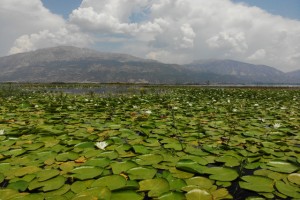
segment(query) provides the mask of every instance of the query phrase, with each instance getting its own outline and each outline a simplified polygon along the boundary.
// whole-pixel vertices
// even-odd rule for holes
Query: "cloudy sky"
[[[140,57],[154,59],[168,63],[188,63],[194,60],[205,59],[233,59],[246,62],[269,65],[284,71],[289,71],[300,69],[300,0],[294,0],[25,0],[1,0],[0,9],[0,56],[23,52],[48,47],[62,45],[69,45],[92,48],[97,50],[104,51],[128,53]]]

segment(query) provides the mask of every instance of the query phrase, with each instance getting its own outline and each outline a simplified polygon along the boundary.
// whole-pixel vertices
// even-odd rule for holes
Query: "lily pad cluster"
[[[211,200],[224,199],[300,199],[300,193],[300,94],[300,90],[217,88],[149,86],[133,89],[137,92],[126,94],[77,94],[48,91],[46,86],[45,91],[24,85],[20,93],[0,96],[0,108],[2,114],[0,118],[0,195],[1,199],[108,199],[136,200],[141,199],[182,200],[206,199]]]

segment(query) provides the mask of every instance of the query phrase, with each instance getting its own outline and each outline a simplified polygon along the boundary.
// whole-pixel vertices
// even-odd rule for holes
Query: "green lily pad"
[[[293,174],[289,174],[288,177],[287,177],[290,182],[295,184],[300,185],[300,173],[291,173]]]
[[[9,199],[11,200],[44,200],[44,196],[41,194],[28,194],[24,193],[27,195],[22,195],[22,194],[16,197],[12,198]]]
[[[163,194],[164,193],[169,191],[169,185],[168,181],[162,178],[157,178],[155,179],[151,179],[143,180],[139,182],[140,187],[140,191],[149,191],[148,194],[149,197],[157,197]]]
[[[78,181],[74,182],[71,186],[71,190],[75,193],[77,194],[87,189],[87,188],[91,186],[91,184],[95,181],[92,179],[90,180],[82,181]]]
[[[60,174],[60,171],[55,169],[47,169],[45,170],[39,171],[36,176],[37,176],[39,182],[40,181],[44,181],[52,178]]]
[[[135,161],[138,165],[151,165],[156,164],[164,160],[163,156],[162,156],[158,154],[144,154],[146,155],[142,155],[138,157]]]
[[[1,172],[0,174],[0,183],[2,183],[4,181],[5,177]]]
[[[287,173],[292,173],[298,170],[299,168],[299,167],[293,164],[288,162],[282,161],[278,160],[280,161],[272,161],[268,162],[266,168],[271,170],[273,171]]]
[[[67,152],[59,154],[56,156],[56,160],[62,162],[70,160],[76,160],[79,156],[77,153],[73,152]]]
[[[22,180],[18,180],[20,181],[13,182],[8,185],[7,188],[12,189],[23,192],[24,191],[26,190],[29,184],[28,182]]]
[[[59,189],[44,193],[44,195],[46,198],[47,199],[49,198],[47,197],[61,196],[68,192],[70,190],[71,186],[67,184],[64,184],[63,186],[59,188]]]
[[[15,175],[15,176],[20,177],[25,175],[30,174],[37,172],[41,170],[39,167],[35,166],[26,166],[28,167],[24,167],[13,169],[9,172]]]
[[[185,199],[185,195],[183,193],[177,192],[171,192],[164,194],[156,199],[160,200],[181,200]]]
[[[145,198],[139,194],[138,195],[135,191],[127,190],[120,190],[122,191],[118,191],[112,192],[111,197],[111,199],[109,200],[122,200],[120,199],[125,200],[142,200]]]
[[[42,188],[40,189],[45,192],[59,189],[60,188],[64,185],[66,180],[65,177],[61,176],[57,176],[57,177],[44,181],[40,182],[36,179],[31,182],[30,183],[28,187],[29,190],[33,190],[38,188]]]
[[[195,161],[187,159],[181,159],[183,160],[179,160],[176,165],[176,168],[183,171],[194,173],[198,173],[203,174],[205,170],[207,167],[200,165]]]
[[[71,171],[73,177],[78,179],[81,180],[85,180],[94,178],[101,175],[103,171],[103,168],[92,166],[81,166],[76,168]]]
[[[213,199],[226,199],[228,196],[228,199],[231,199],[228,190],[226,188],[222,188],[217,190],[211,192],[211,193],[213,197]]]
[[[236,171],[236,170],[230,168],[220,167],[211,167],[213,168],[208,168],[204,170],[204,173],[208,174],[212,174],[208,177],[211,179],[219,181],[232,181],[236,179],[239,175]]]
[[[122,174],[120,173],[125,172],[130,169],[138,166],[135,162],[129,161],[126,161],[122,162],[115,162],[111,163],[112,170],[114,174]]]
[[[110,159],[106,158],[93,158],[95,159],[91,159],[85,162],[84,165],[93,166],[101,167],[103,168],[109,165],[111,161]]]
[[[81,148],[94,148],[95,144],[94,142],[81,142],[83,143],[79,143],[74,146],[74,147]]]
[[[187,200],[194,200],[198,199],[205,200],[213,200],[213,197],[208,191],[200,189],[194,189],[185,194]]]
[[[157,171],[157,170],[151,167],[134,167],[136,168],[132,168],[127,171],[128,174],[130,178],[130,180],[135,180],[152,179],[154,177]]]
[[[236,158],[232,156],[224,155],[226,156],[222,156],[216,159],[215,160],[215,161],[220,162],[222,162],[226,164],[224,165],[228,167],[232,167],[239,166],[240,165],[240,161]]]
[[[187,185],[194,185],[199,186],[200,189],[204,189],[209,190],[213,185],[214,181],[211,180],[207,178],[203,177],[194,177],[186,180]]]
[[[123,176],[119,175],[110,175],[112,176],[107,176],[99,178],[100,179],[95,180],[91,186],[92,187],[106,186],[107,187],[111,190],[114,190],[122,188],[126,185],[126,180]]]
[[[97,199],[106,200],[110,200],[111,198],[111,191],[106,187],[94,187],[83,191],[79,193],[73,198],[71,199],[76,200],[92,200]]]
[[[296,187],[289,184],[285,183],[282,181],[277,181],[275,185],[278,191],[283,194],[287,196],[292,197],[298,199],[300,198],[300,191],[299,187]]]
[[[253,175],[255,176],[244,176],[241,178],[245,181],[240,181],[239,184],[241,188],[251,190],[257,192],[273,192],[274,190],[273,186],[274,184],[273,180],[269,178],[262,176],[257,176]]]

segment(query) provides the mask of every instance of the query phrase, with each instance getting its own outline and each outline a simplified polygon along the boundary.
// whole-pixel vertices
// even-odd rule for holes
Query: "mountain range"
[[[0,57],[0,82],[99,82],[104,83],[119,82],[142,83],[167,84],[270,84],[300,84],[300,70],[292,72],[286,73],[265,65],[257,65],[231,60],[204,60],[194,61],[189,64],[184,65],[172,64],[167,64],[152,60],[144,59],[126,54],[100,52],[90,49],[67,46],[59,46],[23,53]]]

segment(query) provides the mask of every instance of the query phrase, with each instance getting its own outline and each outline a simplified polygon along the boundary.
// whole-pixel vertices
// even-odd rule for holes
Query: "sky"
[[[0,29],[0,56],[2,56],[44,48],[62,45],[70,45],[80,47],[85,47],[103,51],[126,53],[144,58],[157,60],[162,62],[183,64],[202,59],[232,59],[250,63],[268,65],[286,72],[300,69],[300,0],[25,0],[1,0],[0,9],[0,26],[5,28]]]

